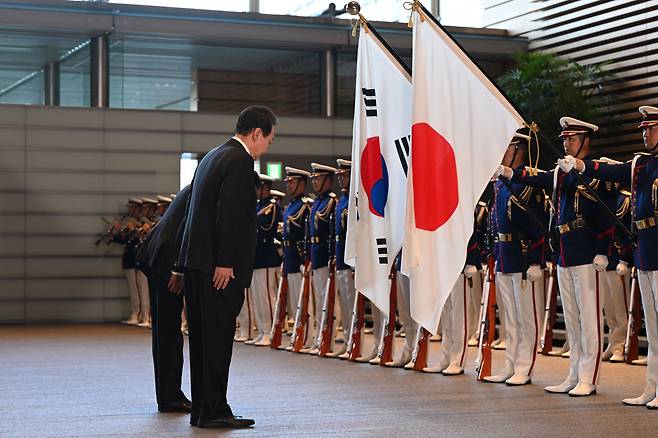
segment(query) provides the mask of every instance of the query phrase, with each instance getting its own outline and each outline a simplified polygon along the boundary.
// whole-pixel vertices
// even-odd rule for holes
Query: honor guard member
[[[624,347],[628,316],[627,302],[630,297],[630,275],[621,278],[617,272],[617,268],[620,262],[620,253],[617,245],[619,241],[618,236],[624,233],[615,227],[613,238],[613,247],[608,257],[609,262],[605,271],[599,273],[599,284],[605,322],[608,327],[608,344],[602,355],[602,361],[624,362]],[[609,206],[611,210],[617,212],[623,197],[615,187],[616,198],[614,204]],[[602,157],[600,161],[612,164],[620,164],[622,163]],[[612,187],[614,183],[610,182],[602,182]]]
[[[158,195],[157,200],[158,201],[157,206],[156,213],[154,218],[154,222],[158,223],[172,202],[173,198],[166,196]]]
[[[311,210],[309,220],[309,230],[310,248],[314,317],[313,343],[309,348],[301,349],[302,353],[318,354],[320,342],[320,329],[325,290],[329,274],[330,245],[333,245],[331,231],[332,226],[331,221],[334,217],[334,213],[336,205],[336,196],[331,189],[334,175],[337,170],[332,167],[316,163],[312,163],[311,181],[316,197]]]
[[[544,214],[545,195],[543,190],[527,186],[520,183],[508,183],[511,189],[500,179],[494,182],[494,199],[491,222],[496,240],[496,287],[503,302],[503,317],[506,323],[506,337],[505,364],[503,370],[496,374],[484,378],[486,382],[503,383],[510,385],[524,385],[531,382],[531,376],[535,361],[538,338],[538,329],[536,309],[536,290],[542,287],[544,276],[544,234],[541,226],[534,221],[533,217],[540,221]],[[525,170],[523,163],[530,136],[517,132],[509,145],[502,159],[502,164],[513,169]]]
[[[475,227],[467,245],[467,253],[465,266],[454,286],[443,307],[440,324],[442,335],[442,342],[437,363],[431,367],[424,368],[423,372],[440,373],[447,376],[451,376],[463,374],[466,361],[468,343],[467,332],[468,323],[467,304],[470,288],[479,287],[480,273],[482,266],[482,261],[480,249],[478,231]]]
[[[285,167],[286,175],[285,180],[287,193],[291,198],[283,213],[283,256],[284,272],[288,281],[288,293],[287,306],[288,320],[294,320],[300,296],[302,281],[302,269],[306,256],[305,226],[313,204],[312,199],[306,195],[306,183],[311,174],[307,171],[292,167]]]
[[[337,202],[335,212],[335,246],[337,291],[340,302],[340,314],[343,337],[343,346],[337,351],[328,353],[328,356],[333,357],[346,353],[348,346],[349,335],[351,328],[351,320],[355,297],[356,297],[354,281],[354,274],[352,268],[346,264],[344,259],[347,228],[350,177],[351,171],[351,161],[341,159],[337,160],[338,168],[336,171],[337,178],[341,189],[341,195]]]
[[[646,153],[637,153],[631,161],[619,165],[600,163],[585,159],[581,160],[578,156],[566,157],[560,164],[567,168],[572,167],[590,177],[613,182],[618,182],[631,188],[631,210],[633,229],[637,237],[634,262],[638,271],[638,279],[642,299],[648,343],[647,370],[647,385],[639,397],[622,400],[626,405],[644,405],[652,409],[658,408],[658,399],[656,395],[658,376],[658,292],[658,249],[658,107],[642,106],[639,110],[643,118],[639,126],[642,130]]]
[[[256,208],[257,214],[257,240],[254,270],[251,285],[256,324],[260,335],[255,340],[244,342],[248,344],[253,344],[257,346],[269,346],[272,326],[278,276],[277,272],[281,263],[281,259],[275,245],[278,227],[282,220],[281,209],[275,197],[270,194],[273,179],[267,175],[260,174],[260,186],[257,191],[258,201]]]
[[[589,188],[584,187],[574,172],[565,172],[558,166],[553,171],[531,176],[525,169],[513,169],[501,165],[499,171],[507,178],[519,183],[552,191],[556,212],[550,223],[556,227],[559,234],[558,280],[570,349],[570,364],[568,376],[561,384],[544,388],[549,393],[567,393],[571,396],[588,396],[596,393],[602,350],[602,321],[601,302],[596,282],[599,272],[604,271],[608,265],[608,256],[611,250],[614,221],[592,195],[590,189],[608,204],[612,204],[615,194],[607,186],[590,177],[586,177]],[[569,117],[562,117],[559,122],[562,127],[561,137],[567,154],[583,158],[590,157],[590,148],[593,135],[599,129],[596,125]]]
[[[474,277],[474,284],[470,291],[467,301],[468,329],[467,327],[468,343],[468,347],[473,347],[478,346],[480,321],[479,318],[483,289],[482,283],[483,277]],[[476,227],[478,236],[486,236],[489,215],[490,213],[487,203],[480,200],[476,206]],[[486,260],[486,253],[481,252],[481,259]],[[486,248],[485,242],[480,242],[480,248]]]
[[[142,245],[137,255],[140,267],[147,277],[149,282],[152,318],[152,350],[157,404],[159,412],[191,412],[192,405],[182,392],[181,385],[183,366],[183,337],[181,331],[181,316],[183,308],[183,297],[182,292],[183,274],[173,271],[180,244],[177,240],[177,233],[184,218],[187,202],[191,189],[189,185],[182,190],[174,203]],[[165,199],[163,203],[169,204]]]

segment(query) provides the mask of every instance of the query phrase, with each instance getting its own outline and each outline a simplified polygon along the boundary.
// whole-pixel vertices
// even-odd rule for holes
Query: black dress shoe
[[[242,418],[238,416],[232,416],[230,417],[224,417],[206,420],[200,419],[199,418],[198,425],[199,428],[244,428],[249,427],[255,424],[255,420]]]
[[[191,413],[192,409],[192,404],[188,399],[184,399],[164,404],[158,405],[158,411],[164,413],[175,413],[173,412],[182,413]]]

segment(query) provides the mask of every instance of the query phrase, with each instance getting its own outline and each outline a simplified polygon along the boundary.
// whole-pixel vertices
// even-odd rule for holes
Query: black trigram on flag
[[[388,264],[387,250],[386,238],[376,238],[377,251],[379,258],[379,263],[382,264]]]
[[[377,116],[376,102],[375,93],[375,89],[362,88],[362,93],[364,96],[364,101],[366,108],[366,117],[372,117]]]
[[[406,177],[408,170],[408,163],[410,148],[411,134],[406,136],[395,140],[395,144],[399,159],[403,169]]]

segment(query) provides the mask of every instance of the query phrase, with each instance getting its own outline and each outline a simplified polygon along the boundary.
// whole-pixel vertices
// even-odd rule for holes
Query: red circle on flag
[[[445,138],[426,123],[417,123],[412,126],[412,166],[414,215],[416,228],[433,232],[447,222],[456,210],[459,200],[456,160],[453,148]]]

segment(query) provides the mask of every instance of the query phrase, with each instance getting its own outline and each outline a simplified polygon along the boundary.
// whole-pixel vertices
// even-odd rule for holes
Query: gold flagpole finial
[[[532,122],[529,124],[525,122],[525,126],[530,130],[530,136],[534,138],[537,152],[535,162],[532,162],[531,147],[531,140],[529,140],[528,144],[530,171],[531,175],[538,175],[538,167],[540,155],[540,147],[538,134],[539,130],[539,127],[536,122]]]
[[[368,22],[360,13],[361,8],[360,4],[356,1],[350,1],[346,6],[346,10],[349,14],[354,16],[358,16],[358,18],[354,18],[351,20],[352,28],[352,37],[357,37],[357,29],[362,25],[367,31],[367,27],[364,25]]]
[[[413,27],[413,12],[415,11],[419,13],[421,21],[424,21],[425,18],[421,12],[421,8],[420,3],[418,0],[414,0],[410,1],[407,1],[403,3],[403,8],[410,11],[410,15],[408,23],[408,27],[411,28]]]

